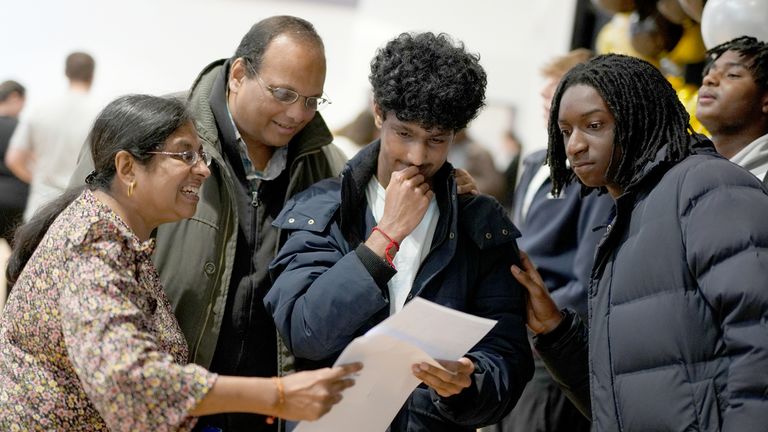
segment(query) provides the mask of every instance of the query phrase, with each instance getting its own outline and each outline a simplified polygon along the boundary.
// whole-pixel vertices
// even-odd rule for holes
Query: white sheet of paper
[[[349,344],[336,361],[336,365],[361,361],[365,366],[355,379],[355,385],[343,392],[343,400],[328,413],[317,421],[299,423],[293,432],[311,432],[332,431],[336,432],[385,431],[400,408],[420,382],[411,372],[411,366],[416,363],[427,362],[439,367],[434,358],[456,360],[462,356],[494,327],[496,321],[478,317],[454,310],[417,297],[405,305],[403,309]]]

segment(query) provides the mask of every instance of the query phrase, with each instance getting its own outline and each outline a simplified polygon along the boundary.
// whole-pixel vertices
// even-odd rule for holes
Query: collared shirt
[[[418,270],[429,252],[437,225],[439,213],[435,196],[433,195],[426,212],[417,226],[401,243],[393,262],[397,272],[388,282],[390,305],[390,315],[397,313],[403,307],[408,294],[410,292]],[[375,220],[378,224],[383,214],[385,203],[385,190],[374,175],[367,185],[366,195],[367,201]]]
[[[274,180],[284,171],[287,165],[287,157],[288,147],[285,146],[277,148],[268,162],[264,171],[260,171],[256,170],[248,154],[247,145],[244,141],[233,119],[227,104],[227,113],[235,133],[238,151],[252,195],[257,192],[261,180]]]

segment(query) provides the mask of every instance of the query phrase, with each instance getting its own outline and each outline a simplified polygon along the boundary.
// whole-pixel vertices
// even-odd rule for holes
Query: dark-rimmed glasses
[[[331,101],[322,97],[308,96],[301,95],[294,90],[278,87],[273,87],[264,83],[262,79],[257,75],[254,75],[262,87],[269,91],[271,94],[277,101],[287,105],[293,104],[302,96],[305,100],[304,106],[307,110],[316,111],[320,110],[331,103]]]
[[[202,160],[206,166],[210,166],[212,159],[210,155],[206,152],[202,150],[198,151],[189,150],[185,151],[179,152],[155,151],[150,151],[146,153],[151,154],[156,154],[169,156],[179,160],[183,162],[189,166],[195,166],[198,162],[198,161]]]

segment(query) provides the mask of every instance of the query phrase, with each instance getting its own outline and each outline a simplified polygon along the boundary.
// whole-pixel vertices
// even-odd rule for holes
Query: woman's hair
[[[639,179],[644,166],[655,159],[658,151],[667,146],[665,161],[676,162],[691,154],[689,138],[689,116],[670,84],[653,65],[637,58],[621,55],[610,54],[596,57],[588,62],[576,66],[563,77],[554,95],[548,128],[549,138],[547,162],[550,167],[554,195],[558,195],[573,177],[573,172],[567,165],[563,138],[558,123],[561,99],[567,89],[575,85],[586,85],[595,89],[604,100],[615,120],[614,131],[614,145],[621,151],[612,153],[619,158],[611,161],[606,176],[613,182],[625,189]]]
[[[17,229],[14,236],[12,253],[8,263],[6,273],[9,287],[15,282],[29,259],[58,215],[81,194],[85,187],[94,190],[109,190],[116,174],[115,159],[118,152],[125,151],[129,153],[141,164],[145,164],[153,155],[147,152],[160,148],[169,136],[193,118],[183,102],[175,99],[144,95],[128,95],[119,98],[107,105],[96,119],[88,138],[95,169],[86,179],[87,185],[71,189],[36,212],[30,221]]]

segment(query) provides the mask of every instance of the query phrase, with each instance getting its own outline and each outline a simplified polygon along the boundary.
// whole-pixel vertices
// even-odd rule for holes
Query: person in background
[[[501,202],[504,207],[512,214],[514,202],[515,191],[517,186],[519,169],[521,157],[523,150],[523,146],[518,136],[511,130],[506,130],[502,136],[502,148],[510,157],[510,161],[504,171],[505,193],[504,198]]]
[[[373,114],[371,108],[365,108],[349,123],[334,133],[334,142],[345,154],[347,158],[351,158],[355,156],[359,150],[379,137],[379,131],[375,124]]]
[[[416,296],[468,313],[497,320],[496,326],[462,358],[440,360],[444,370],[422,363],[413,366],[413,374],[423,382],[411,395],[392,422],[389,431],[474,431],[477,427],[497,421],[513,407],[532,372],[530,349],[524,330],[524,294],[508,270],[509,264],[518,261],[517,231],[498,202],[486,195],[459,195],[447,154],[457,132],[464,129],[485,103],[486,74],[477,57],[445,34],[404,33],[384,45],[372,60],[370,78],[374,94],[374,114],[381,138],[364,148],[348,164],[340,178],[323,181],[291,199],[274,223],[291,234],[270,267],[275,283],[264,301],[288,347],[294,352],[300,369],[332,364],[347,344],[399,310]]]
[[[454,166],[466,170],[476,182],[479,192],[490,195],[499,200],[503,199],[505,190],[504,175],[496,169],[491,153],[484,147],[469,136],[466,130],[461,130],[456,133],[452,144],[450,147],[447,160]]]
[[[23,219],[28,221],[41,206],[63,193],[77,164],[77,155],[85,141],[99,107],[89,94],[94,77],[95,61],[90,55],[80,52],[74,52],[66,57],[65,71],[69,84],[67,92],[50,100],[34,109],[22,119],[13,136],[5,160],[6,165],[20,179],[30,184],[30,192]]]
[[[564,188],[559,197],[551,195],[552,184],[549,167],[545,163],[547,150],[533,152],[526,159],[514,201],[513,220],[521,232],[520,247],[531,257],[558,307],[574,309],[586,322],[587,318],[587,290],[596,247],[603,234],[614,202],[607,194],[583,193],[580,185],[574,182]],[[543,432],[588,432],[591,425],[564,395],[534,351],[535,371],[532,380],[526,387],[520,401],[510,414],[490,431],[509,432],[535,430]],[[562,76],[575,65],[588,61],[593,56],[589,50],[579,49],[551,60],[542,70],[546,85],[541,93],[545,122],[549,119],[552,94]]]
[[[577,48],[562,56],[553,59],[543,67],[541,68],[540,73],[544,80],[544,84],[540,90],[542,114],[545,119],[545,125],[548,121],[550,116],[552,100],[559,83],[563,76],[574,66],[585,62],[589,60],[594,56],[593,52],[585,48]]]
[[[605,54],[573,68],[564,77],[555,93],[549,125],[549,146],[547,158],[556,197],[574,177],[587,188],[605,188],[615,201],[615,215],[598,247],[590,279],[588,327],[575,311],[559,308],[548,293],[546,284],[530,259],[524,256],[522,267],[512,266],[512,272],[528,291],[528,326],[535,334],[535,348],[567,395],[593,423],[592,431],[764,431],[768,420],[768,399],[764,398],[768,382],[768,335],[764,324],[768,318],[768,256],[763,252],[768,246],[768,192],[755,176],[719,155],[710,141],[692,133],[688,115],[670,84],[653,65],[633,57]]]
[[[180,101],[132,94],[111,102],[97,118],[89,138],[96,169],[88,176],[87,187],[75,188],[41,209],[29,223],[20,228],[7,272],[9,281],[15,283],[0,323],[0,430],[64,430],[163,431],[190,430],[199,415],[223,412],[253,412],[295,419],[316,419],[340,400],[342,391],[353,383],[346,375],[359,370],[360,364],[269,379],[218,375],[188,362],[188,349],[150,259],[155,244],[150,234],[158,225],[194,216],[201,186],[209,174],[210,157],[201,147],[190,113]]]
[[[711,138],[718,152],[735,163],[747,169],[768,185],[768,44],[751,37],[744,36],[724,43],[713,48],[708,51],[709,60],[698,96],[696,114],[700,121],[711,134]]]
[[[4,239],[10,244],[12,240],[14,228],[22,221],[22,216],[26,205],[28,192],[28,184],[16,177],[3,162],[8,148],[11,137],[18,123],[18,117],[25,104],[25,88],[16,81],[9,80],[0,83],[0,238]]]

